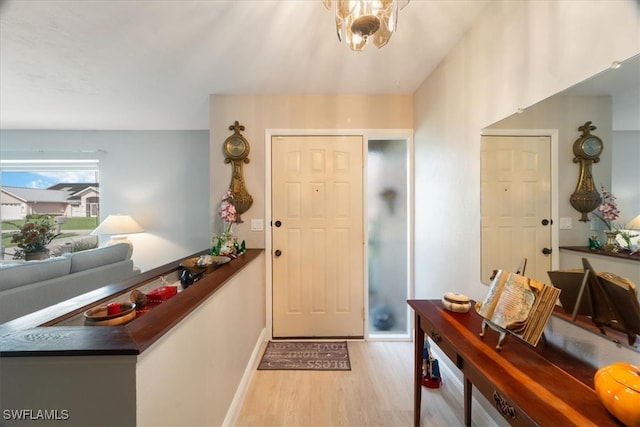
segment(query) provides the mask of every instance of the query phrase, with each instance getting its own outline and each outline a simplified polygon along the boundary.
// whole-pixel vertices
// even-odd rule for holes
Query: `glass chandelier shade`
[[[347,43],[353,51],[363,51],[370,39],[376,47],[380,48],[386,45],[389,41],[393,32],[397,29],[398,11],[408,4],[410,0],[322,0],[326,8],[335,12],[336,27],[338,39]]]

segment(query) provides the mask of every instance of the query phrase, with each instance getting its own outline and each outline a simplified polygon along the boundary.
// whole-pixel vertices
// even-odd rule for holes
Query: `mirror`
[[[486,199],[485,182],[486,164],[500,156],[495,152],[487,154],[490,142],[488,136],[542,136],[549,139],[551,156],[547,171],[551,178],[549,189],[550,217],[548,223],[544,244],[537,244],[530,254],[520,253],[517,247],[489,252],[485,236],[485,218],[483,212],[482,235],[482,281],[488,284],[487,270],[504,269],[514,271],[520,259],[528,257],[527,276],[549,283],[547,271],[580,267],[562,255],[559,247],[587,247],[589,237],[595,234],[604,242],[604,225],[589,213],[590,222],[579,222],[580,214],[570,204],[569,197],[575,189],[579,168],[573,161],[572,145],[581,133],[578,128],[590,120],[597,129],[591,132],[603,140],[604,148],[600,162],[593,165],[593,179],[598,192],[603,187],[614,194],[621,214],[616,223],[624,226],[640,213],[640,173],[637,166],[640,162],[640,54],[611,67],[599,74],[483,129],[481,168],[483,172],[481,196],[484,211],[487,203],[499,204],[502,212],[513,197],[504,197],[498,193],[491,199]],[[607,262],[591,261],[597,271],[608,271],[627,277],[640,287],[640,259],[625,260],[621,269],[609,266],[608,257]],[[535,228],[539,226],[545,218],[536,218]],[[530,194],[537,194],[540,190],[533,189]],[[579,253],[574,259],[582,259]],[[526,194],[522,199],[528,201]],[[491,266],[485,265],[490,260]]]

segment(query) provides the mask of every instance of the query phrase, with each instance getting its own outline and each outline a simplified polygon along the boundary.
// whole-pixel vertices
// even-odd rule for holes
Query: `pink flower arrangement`
[[[240,246],[236,238],[233,234],[232,229],[232,225],[237,222],[239,217],[236,210],[234,202],[234,195],[229,189],[222,197],[219,211],[219,215],[223,221],[227,224],[222,233],[214,235],[212,239],[213,245],[210,250],[210,254],[215,256],[219,255],[228,256],[234,258],[245,251],[244,240]]]
[[[612,230],[612,221],[614,221],[619,217],[620,213],[615,202],[616,198],[612,193],[608,191],[602,186],[601,188],[602,196],[602,201],[597,210],[599,214],[594,213],[607,227],[608,230]]]
[[[231,225],[237,221],[237,212],[234,203],[234,197],[231,191],[227,191],[222,198],[219,213],[220,217],[229,224],[228,225],[225,232],[228,233],[231,231]]]

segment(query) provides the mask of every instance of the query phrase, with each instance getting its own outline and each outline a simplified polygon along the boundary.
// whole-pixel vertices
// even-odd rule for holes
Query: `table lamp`
[[[114,214],[108,216],[101,224],[89,234],[94,235],[106,235],[111,236],[110,240],[107,242],[107,246],[119,243],[128,243],[133,250],[133,245],[126,235],[131,234],[144,232],[144,230],[130,215]]]
[[[627,223],[625,227],[626,229],[635,230],[640,230],[640,215],[638,215],[628,223]]]

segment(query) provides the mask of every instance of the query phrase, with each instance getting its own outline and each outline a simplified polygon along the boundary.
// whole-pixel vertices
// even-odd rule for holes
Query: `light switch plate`
[[[570,217],[561,217],[560,220],[559,228],[562,230],[567,230],[572,229],[572,218]]]
[[[263,231],[264,227],[263,226],[263,219],[252,219],[251,222],[251,231]]]

